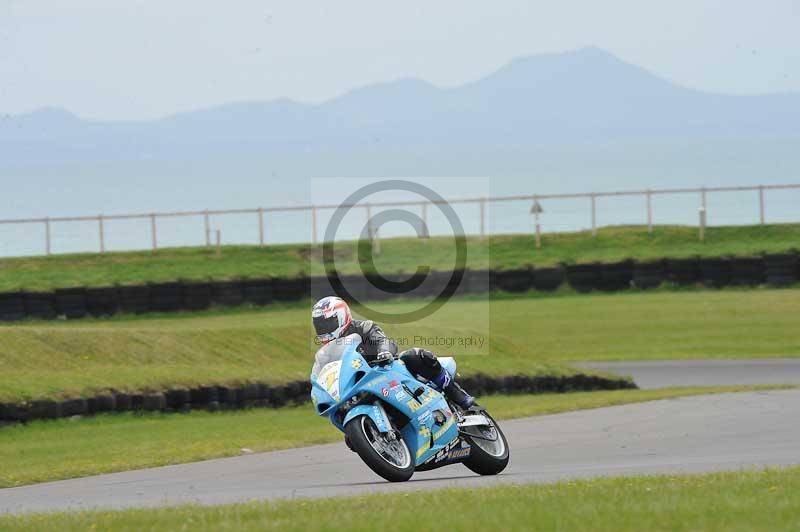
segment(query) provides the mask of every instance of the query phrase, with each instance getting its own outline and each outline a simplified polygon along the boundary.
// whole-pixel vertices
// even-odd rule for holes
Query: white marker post
[[[706,211],[705,207],[701,207],[698,209],[699,217],[699,241],[703,243],[705,239],[706,223]]]
[[[539,215],[544,212],[536,197],[534,197],[534,202],[530,212],[534,215],[535,231],[535,244],[537,249],[541,249],[541,235],[539,219]]]

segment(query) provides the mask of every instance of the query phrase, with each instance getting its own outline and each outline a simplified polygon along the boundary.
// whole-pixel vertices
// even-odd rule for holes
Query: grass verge
[[[172,248],[153,251],[57,255],[53,256],[0,259],[0,292],[16,290],[47,290],[60,287],[132,284],[177,280],[226,279],[245,277],[292,276],[312,272],[312,265],[319,263],[320,249],[307,245],[275,245],[262,248],[255,246],[225,246],[219,258],[211,248]],[[543,266],[561,263],[692,256],[748,255],[757,253],[784,251],[800,244],[800,224],[713,227],[708,229],[705,243],[698,242],[696,228],[685,226],[657,226],[651,235],[644,226],[620,226],[600,228],[595,239],[589,231],[545,234],[542,249],[536,249],[532,235],[497,235],[482,241],[476,237],[468,237],[469,253],[468,266],[474,268],[511,268],[529,264]],[[403,238],[382,240],[381,254],[375,257],[375,268],[382,272],[414,272],[421,263],[434,269],[450,271],[455,263],[455,248],[451,238],[437,237],[426,240]],[[337,243],[337,268],[344,273],[358,272],[361,268],[358,262],[357,242]]]
[[[342,441],[342,435],[326,420],[315,415],[310,405],[270,410],[265,409],[215,414],[200,412],[182,415],[164,415],[160,414],[100,416],[88,419],[43,421],[0,428],[0,488],[69,478],[240,455],[243,449],[265,451]],[[702,394],[791,388],[787,386],[725,386],[558,394],[506,396],[486,396],[480,400],[496,418],[507,419]]]
[[[549,485],[515,485],[475,489],[453,489],[422,491],[389,496],[382,494],[346,498],[267,502],[212,507],[186,506],[171,508],[31,515],[0,518],[0,527],[6,530],[152,530],[284,530],[288,531],[343,530],[365,531],[388,527],[394,530],[419,530],[422,523],[442,523],[448,530],[497,530],[642,531],[755,531],[797,530],[800,526],[800,467],[756,471],[674,476],[624,477],[562,482]]]
[[[484,300],[452,300],[422,323],[384,326],[387,332],[405,347],[422,346],[440,354],[457,355],[461,374],[481,372],[492,375],[568,375],[576,372],[569,365],[570,361],[772,357],[779,356],[800,356],[799,290],[734,290],[704,291],[513,297]],[[0,401],[15,402],[28,399],[91,396],[112,388],[122,391],[158,391],[173,386],[189,387],[206,384],[238,384],[254,381],[273,383],[307,379],[315,349],[307,305],[261,309],[235,309],[164,316],[120,316],[109,319],[68,322],[30,322],[0,325]],[[482,351],[461,345],[444,346],[426,343],[442,336],[455,339],[482,336],[488,343]],[[403,313],[420,307],[418,301],[395,301],[374,305],[379,311]]]

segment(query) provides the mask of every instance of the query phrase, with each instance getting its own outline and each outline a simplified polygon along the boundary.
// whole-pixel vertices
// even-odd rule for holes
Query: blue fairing
[[[324,367],[317,378],[312,378],[312,399],[319,415],[327,417],[341,431],[349,421],[361,415],[368,415],[382,433],[392,430],[384,416],[384,411],[395,411],[394,417],[399,427],[403,426],[400,433],[420,466],[458,438],[458,430],[452,413],[445,399],[439,392],[415,379],[399,360],[385,367],[370,367],[357,351],[358,341],[344,347],[340,360]],[[338,386],[331,375],[338,366]],[[349,402],[355,397],[359,398],[356,406]],[[407,423],[397,421],[401,417],[408,419]]]

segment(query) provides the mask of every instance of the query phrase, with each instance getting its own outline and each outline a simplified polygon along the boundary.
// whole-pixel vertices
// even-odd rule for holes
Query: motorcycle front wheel
[[[485,410],[482,414],[490,421],[488,425],[469,427],[462,432],[462,436],[470,443],[472,449],[469,458],[463,462],[467,468],[480,475],[496,475],[503,471],[508,464],[510,455],[507,441],[498,424]]]
[[[353,448],[365,464],[377,474],[390,482],[403,482],[409,480],[415,471],[415,463],[411,453],[404,440],[399,435],[382,433],[377,428],[375,424],[369,416],[363,415],[353,418],[345,427],[345,434]]]

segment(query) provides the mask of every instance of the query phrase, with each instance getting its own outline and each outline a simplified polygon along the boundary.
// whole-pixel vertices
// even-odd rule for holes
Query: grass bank
[[[290,276],[321,271],[319,267],[320,250],[308,245],[275,245],[262,248],[255,246],[225,246],[220,257],[208,248],[174,248],[155,251],[57,255],[53,256],[0,259],[0,292],[16,290],[47,290],[60,287],[135,284],[176,280],[228,279],[241,277]],[[652,235],[642,226],[604,227],[594,239],[589,231],[545,234],[542,248],[537,250],[531,235],[499,235],[484,240],[468,237],[469,251],[468,266],[475,268],[511,268],[529,264],[544,266],[564,262],[568,263],[668,257],[738,255],[781,251],[800,246],[800,224],[710,227],[704,243],[698,242],[696,229],[688,226],[657,226]],[[381,253],[375,259],[375,268],[382,272],[414,272],[420,264],[430,265],[433,270],[450,270],[454,263],[455,250],[451,238],[433,238],[429,240],[399,238],[382,240]],[[353,242],[336,243],[337,267],[344,273],[359,272],[357,245]]]
[[[482,372],[493,375],[526,374],[569,375],[576,371],[568,366],[572,361],[774,357],[800,356],[800,290],[733,290],[517,297],[482,300],[453,300],[422,323],[384,326],[388,334],[405,346],[421,345],[439,353],[457,355],[461,374]],[[254,381],[273,383],[307,379],[315,349],[306,304],[264,309],[239,309],[160,316],[120,316],[103,320],[29,322],[0,325],[0,401],[97,395],[111,388],[121,391],[158,391],[172,386],[189,387],[205,384],[241,384]],[[377,304],[376,309],[389,312],[406,312],[419,307],[419,302],[402,301]],[[440,343],[440,339],[484,338],[484,347]]]
[[[324,419],[316,416],[309,405],[272,410],[266,409],[224,413],[195,412],[183,415],[143,414],[110,415],[78,420],[43,421],[0,428],[0,488],[68,478],[240,455],[243,449],[265,451],[342,441],[342,435]],[[558,394],[505,396],[487,396],[480,400],[497,418],[507,419],[701,394],[786,388],[777,386],[727,386]]]
[[[800,526],[800,467],[757,471],[674,476],[625,477],[563,482],[550,485],[516,485],[476,489],[452,489],[414,492],[392,497],[382,494],[345,498],[253,503],[213,507],[185,506],[177,508],[69,513],[0,518],[0,527],[9,530],[162,530],[278,530],[295,531],[336,530],[376,530],[376,524],[396,530],[419,530],[422,523],[442,523],[450,530],[489,529],[493,530],[638,531],[756,531],[797,530]]]

